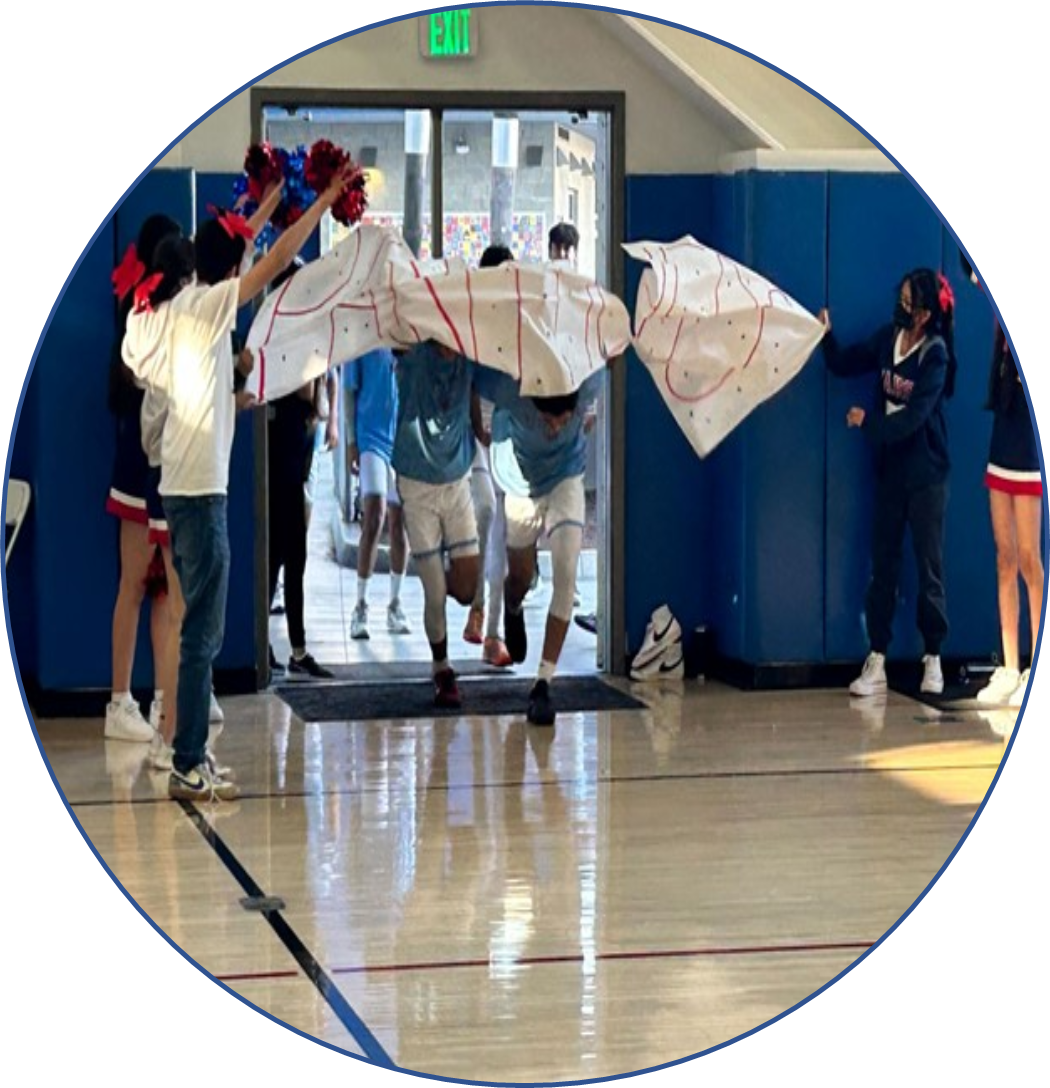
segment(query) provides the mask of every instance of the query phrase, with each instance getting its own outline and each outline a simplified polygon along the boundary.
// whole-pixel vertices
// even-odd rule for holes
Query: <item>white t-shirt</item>
[[[155,311],[130,316],[123,344],[123,358],[137,379],[164,399],[166,410],[160,442],[161,495],[190,496],[226,494],[235,423],[234,366],[231,339],[238,307],[239,281],[233,278],[212,286],[189,286]]]

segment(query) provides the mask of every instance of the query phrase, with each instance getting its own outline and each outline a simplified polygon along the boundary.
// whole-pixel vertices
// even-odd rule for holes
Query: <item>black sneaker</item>
[[[505,603],[504,610],[504,625],[505,643],[512,662],[517,665],[525,661],[528,653],[528,642],[524,611],[520,610],[515,614]]]
[[[530,724],[538,726],[551,726],[555,724],[556,715],[550,694],[548,681],[538,679],[530,692],[527,713],[527,719]]]
[[[462,701],[455,672],[450,668],[446,668],[435,674],[433,678],[435,689],[435,706],[444,709],[459,709],[462,705]]]
[[[335,677],[331,671],[317,663],[311,654],[307,653],[302,658],[296,659],[294,655],[289,658],[288,667],[288,675],[305,675],[317,679],[331,679]]]
[[[576,625],[592,634],[596,634],[597,630],[597,617],[595,612],[590,614],[577,614],[574,618]]]

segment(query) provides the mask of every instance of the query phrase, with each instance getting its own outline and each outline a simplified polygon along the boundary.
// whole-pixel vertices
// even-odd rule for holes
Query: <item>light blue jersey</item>
[[[397,360],[399,410],[394,445],[393,468],[404,478],[434,485],[451,483],[463,478],[470,472],[475,453],[475,441],[470,418],[471,393],[476,365],[461,355],[447,361],[438,351],[436,345],[426,342],[411,349]]]
[[[392,460],[398,413],[398,392],[395,374],[395,357],[389,349],[380,348],[351,361],[343,366],[343,385],[355,393],[355,420],[356,442],[360,453],[374,453],[390,464]]]
[[[598,394],[602,373],[596,372],[581,386],[575,416],[555,435],[551,435],[546,420],[529,398],[520,396],[518,383],[508,376],[492,369],[479,367],[475,385],[480,396],[493,402],[491,462],[494,480],[507,493],[519,497],[540,498],[552,492],[563,480],[584,474],[586,466],[586,437],[583,427],[585,415]]]

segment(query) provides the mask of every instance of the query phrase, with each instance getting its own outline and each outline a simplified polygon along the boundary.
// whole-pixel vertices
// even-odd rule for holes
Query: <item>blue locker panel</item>
[[[713,516],[709,473],[674,422],[649,374],[632,352],[627,355],[626,458],[626,593],[628,648],[631,653],[639,648],[651,611],[667,602],[686,631],[709,620],[709,597],[712,561],[709,541]],[[705,241],[711,234],[713,190],[711,177],[628,177],[626,237],[630,240],[672,241],[688,233]],[[627,305],[632,313],[643,264],[628,259]]]
[[[829,187],[828,230],[828,303],[836,336],[844,345],[866,337],[892,318],[899,279],[910,269],[920,266],[940,267],[942,225],[918,190],[902,175],[831,174]],[[827,374],[827,409],[826,588],[825,644],[828,661],[860,659],[869,649],[863,619],[863,600],[870,572],[870,542],[873,489],[870,451],[861,433],[846,428],[845,418],[850,405],[871,406],[875,377],[844,381]],[[891,657],[915,658],[921,654],[921,642],[915,627],[915,579],[913,558],[907,555]]]

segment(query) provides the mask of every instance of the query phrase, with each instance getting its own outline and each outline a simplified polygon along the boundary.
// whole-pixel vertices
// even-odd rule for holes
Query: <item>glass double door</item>
[[[540,262],[548,259],[548,237],[555,224],[569,224],[577,230],[580,242],[573,257],[578,271],[610,287],[610,113],[601,111],[280,107],[265,108],[261,135],[272,144],[289,149],[325,138],[346,150],[368,172],[368,207],[363,222],[396,227],[419,258],[459,257],[475,268],[485,248],[496,243],[508,247],[519,262]],[[597,424],[589,433],[586,479],[587,519],[579,570],[577,616],[595,622],[596,632],[574,623],[564,659],[567,672],[603,669],[608,637],[606,618],[607,434],[605,392],[597,404]],[[352,562],[361,513],[357,484],[342,440],[331,464],[338,514],[334,554],[346,567]],[[349,230],[326,216],[321,229],[322,252],[339,242]],[[429,652],[421,633],[397,653],[423,661]],[[543,599],[543,576],[550,577],[545,543],[541,543],[538,605]],[[360,655],[347,639],[347,663],[352,665]],[[306,625],[309,633],[312,605],[308,595]]]

